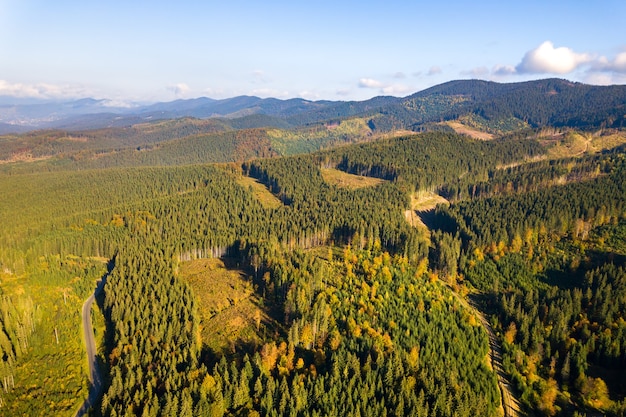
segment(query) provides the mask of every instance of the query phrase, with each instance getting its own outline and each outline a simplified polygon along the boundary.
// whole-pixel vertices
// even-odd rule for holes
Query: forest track
[[[89,394],[75,415],[76,417],[80,417],[88,415],[89,410],[95,405],[102,392],[103,386],[102,379],[97,361],[95,340],[91,318],[91,310],[97,294],[103,289],[106,279],[106,274],[98,283],[94,292],[84,303],[82,309],[82,324],[85,340],[89,370],[90,390]]]
[[[502,349],[489,322],[481,311],[471,299],[469,301],[456,292],[450,285],[444,281],[439,281],[450,289],[452,293],[463,306],[474,313],[478,318],[481,324],[487,332],[489,341],[489,352],[488,354],[492,369],[496,374],[501,395],[501,403],[504,417],[521,417],[526,416],[521,410],[519,401],[513,393],[513,389],[504,370],[502,360]]]
[[[489,322],[472,300],[468,301],[464,300],[465,305],[475,313],[488,334],[490,348],[489,355],[492,368],[497,374],[499,388],[501,393],[502,405],[505,417],[518,417],[523,415],[520,408],[520,404],[513,392],[512,387],[503,368],[502,357],[502,349]],[[457,297],[462,298],[458,294]]]

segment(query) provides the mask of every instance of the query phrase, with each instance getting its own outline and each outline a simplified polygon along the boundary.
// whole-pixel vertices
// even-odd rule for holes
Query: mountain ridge
[[[424,124],[458,118],[464,116],[488,120],[504,117],[514,118],[533,127],[574,124],[583,127],[600,123],[599,118],[610,119],[609,127],[626,126],[623,109],[626,105],[626,85],[596,86],[555,78],[548,79],[510,83],[500,83],[482,80],[453,80],[425,89],[404,97],[378,96],[362,101],[312,101],[300,98],[280,99],[244,95],[225,99],[215,99],[202,97],[126,107],[120,106],[109,100],[88,98],[59,102],[55,101],[36,103],[18,99],[14,105],[6,104],[6,98],[0,101],[0,133],[20,133],[25,131],[51,128],[71,130],[126,126],[145,121],[191,117],[203,119],[221,117],[232,119],[260,114],[281,119],[293,127],[357,116],[371,118],[373,127],[381,130],[408,129],[413,130]]]

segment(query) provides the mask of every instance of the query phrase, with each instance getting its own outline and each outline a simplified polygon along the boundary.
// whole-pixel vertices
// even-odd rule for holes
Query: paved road
[[[96,296],[103,288],[106,279],[106,275],[98,283],[94,293],[84,302],[82,310],[82,323],[86,347],[89,369],[90,391],[89,395],[85,400],[83,404],[76,414],[76,417],[86,416],[90,408],[95,405],[103,389],[101,376],[99,371],[96,354],[96,348],[94,334],[91,321],[91,309]]]

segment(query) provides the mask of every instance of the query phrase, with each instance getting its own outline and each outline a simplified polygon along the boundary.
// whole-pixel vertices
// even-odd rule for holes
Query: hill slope
[[[476,80],[458,80],[435,86],[404,98],[378,97],[359,102],[308,101],[301,99],[284,100],[243,96],[222,100],[202,98],[176,101],[129,109],[110,108],[105,101],[85,100],[59,104],[23,104],[0,107],[0,120],[21,121],[14,129],[18,132],[27,129],[27,120],[63,128],[60,130],[13,134],[0,137],[0,161],[26,161],[59,156],[83,159],[98,154],[123,151],[127,153],[150,149],[157,143],[176,141],[166,147],[181,155],[195,153],[199,136],[208,137],[208,153],[217,148],[219,158],[211,158],[210,162],[227,162],[260,155],[283,155],[313,151],[346,142],[367,141],[382,135],[402,131],[455,130],[459,132],[471,132],[486,138],[527,129],[538,129],[548,127],[594,131],[601,129],[626,127],[626,86],[593,86],[556,79],[505,84]],[[223,136],[212,136],[231,131],[247,131],[230,137],[247,138],[243,143],[235,143],[220,149]],[[0,129],[6,132],[14,125],[1,124]],[[195,158],[186,163],[209,162]],[[155,163],[165,159],[150,157]],[[106,109],[107,113],[97,113],[98,109]],[[250,143],[255,149],[244,149]],[[257,148],[260,142],[267,143],[261,148]],[[237,149],[236,155],[227,150]],[[180,163],[187,159],[175,159]]]

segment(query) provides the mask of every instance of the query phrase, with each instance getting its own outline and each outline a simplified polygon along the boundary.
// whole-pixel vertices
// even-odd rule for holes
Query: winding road
[[[76,414],[76,417],[86,416],[90,408],[95,405],[103,389],[102,381],[97,361],[95,339],[91,319],[91,311],[95,297],[103,289],[106,279],[106,274],[98,283],[94,292],[84,303],[82,309],[82,323],[86,347],[89,369],[90,391],[88,396]]]

